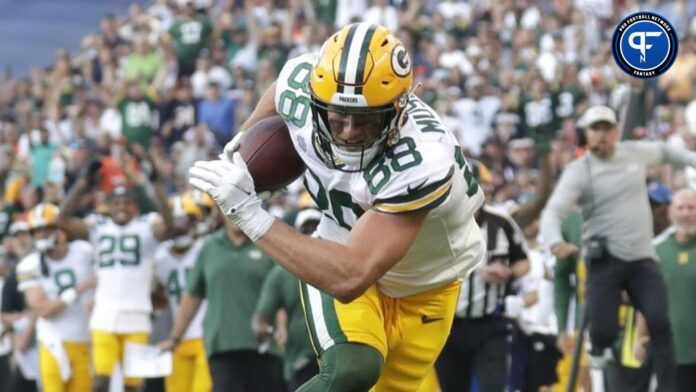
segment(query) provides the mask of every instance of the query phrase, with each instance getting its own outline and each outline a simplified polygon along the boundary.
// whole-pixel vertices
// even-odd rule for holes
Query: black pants
[[[655,367],[660,391],[670,391],[674,390],[675,364],[675,355],[668,312],[667,289],[656,262],[650,259],[645,259],[628,262],[611,257],[606,260],[596,261],[589,264],[589,273],[587,285],[588,307],[590,326],[590,334],[593,344],[601,349],[609,347],[615,342],[618,330],[618,313],[622,290],[626,290],[632,302],[645,318],[650,334]]]
[[[678,365],[676,373],[676,392],[689,392],[694,391],[696,384],[696,364],[688,364],[684,365]]]
[[[214,354],[209,357],[209,364],[213,385],[213,392],[286,392],[287,388],[283,376],[283,364],[281,359],[275,355],[265,354],[260,354],[255,351],[248,351],[232,351]]]
[[[500,392],[504,391],[508,375],[508,362],[510,347],[510,330],[508,321],[500,317],[486,317],[488,318],[467,320],[455,317],[448,341],[436,363],[436,368],[441,387],[443,392],[467,392],[471,390],[472,378],[476,380],[479,392]]]
[[[605,392],[646,392],[650,391],[650,385],[652,374],[652,366],[648,364],[638,368],[630,368],[622,365],[616,361],[609,361],[603,371],[605,388]]]

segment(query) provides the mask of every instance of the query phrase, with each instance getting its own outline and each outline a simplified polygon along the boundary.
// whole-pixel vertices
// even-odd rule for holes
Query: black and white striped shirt
[[[528,259],[524,244],[524,237],[518,225],[507,215],[484,204],[477,219],[486,242],[487,250],[486,264],[500,262],[510,267],[515,263],[521,260]],[[457,308],[457,317],[472,319],[502,313],[502,306],[505,297],[509,292],[511,284],[497,284],[485,282],[475,270],[463,282]]]

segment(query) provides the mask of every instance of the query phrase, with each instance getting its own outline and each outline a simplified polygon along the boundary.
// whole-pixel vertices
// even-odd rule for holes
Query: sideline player
[[[87,241],[79,240],[69,241],[66,232],[57,226],[58,207],[47,202],[38,205],[29,212],[27,219],[37,251],[26,256],[19,264],[17,270],[20,290],[24,292],[27,303],[39,316],[36,327],[39,346],[40,377],[42,389],[47,392],[80,391],[90,391],[92,386],[90,371],[89,343],[90,337],[88,326],[89,316],[82,300],[86,292],[94,288],[93,248]]]
[[[412,92],[412,64],[406,49],[393,32],[381,26],[359,22],[346,26],[327,40],[319,53],[306,54],[286,62],[277,81],[264,94],[245,126],[277,113],[284,118],[297,151],[307,165],[306,186],[323,212],[316,239],[300,234],[262,209],[251,178],[240,155],[233,152],[239,136],[229,145],[220,160],[196,163],[190,171],[190,183],[214,198],[227,218],[237,225],[278,263],[302,280],[302,297],[313,344],[321,360],[320,373],[298,390],[303,391],[366,391],[373,387],[377,391],[416,391],[431,370],[449,334],[462,278],[478,265],[485,252],[481,234],[472,216],[484,200],[455,138],[435,112]]]
[[[203,216],[201,210],[190,193],[171,198],[171,205],[174,222],[174,238],[159,245],[154,254],[155,274],[158,282],[166,287],[173,318],[176,319],[179,308],[181,297],[186,286],[188,273],[194,265],[204,242],[204,238],[197,238],[198,223],[202,222]],[[206,392],[212,390],[212,383],[203,340],[203,329],[202,325],[206,307],[204,302],[197,312],[183,335],[176,340],[168,339],[160,344],[160,348],[173,351],[173,372],[166,380],[165,384],[167,392]]]

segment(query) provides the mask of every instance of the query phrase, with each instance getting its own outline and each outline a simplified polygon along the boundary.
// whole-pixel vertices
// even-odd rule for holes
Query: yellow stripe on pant
[[[434,364],[448,337],[455,312],[461,283],[456,281],[442,287],[415,295],[399,298],[391,298],[381,293],[375,284],[361,296],[349,304],[343,304],[310,286],[302,285],[302,295],[308,325],[313,343],[319,355],[334,345],[347,342],[365,344],[377,349],[386,360],[379,380],[372,390],[376,392],[434,392],[437,387],[436,379],[429,377],[429,390],[419,389],[423,381],[433,372]]]
[[[91,391],[92,386],[92,382],[90,374],[90,348],[89,343],[77,343],[63,342],[63,346],[67,355],[71,370],[71,377],[67,382],[62,381],[60,368],[58,363],[50,352],[43,344],[39,344],[39,354],[40,376],[43,391],[48,392],[73,392]]]
[[[167,392],[208,392],[212,390],[212,382],[208,365],[204,344],[202,339],[191,339],[182,341],[173,352],[173,372],[165,381]]]

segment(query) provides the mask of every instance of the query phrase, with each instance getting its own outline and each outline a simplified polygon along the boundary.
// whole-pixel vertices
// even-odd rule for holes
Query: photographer
[[[577,246],[563,241],[561,234],[561,221],[576,203],[580,205],[584,220],[582,234],[589,274],[587,283],[590,335],[594,345],[602,351],[614,343],[618,327],[618,311],[622,290],[626,290],[632,302],[645,316],[653,341],[656,368],[660,390],[672,391],[674,379],[674,350],[668,315],[666,287],[655,261],[657,256],[651,246],[653,235],[652,219],[646,185],[646,171],[649,166],[663,163],[696,166],[696,153],[671,148],[661,142],[619,142],[620,135],[614,111],[606,106],[595,106],[588,109],[581,120],[587,138],[588,152],[567,166],[542,215],[542,233],[544,241],[559,260],[579,251]]]

